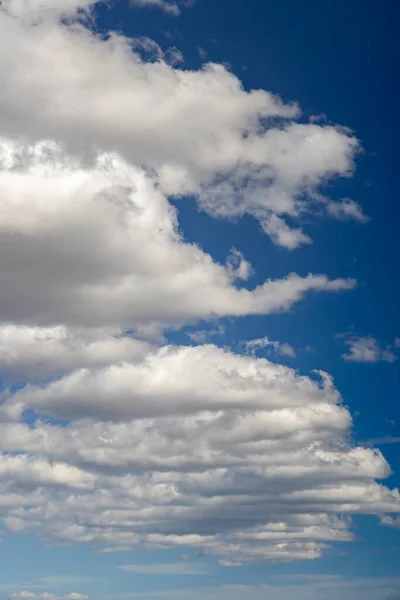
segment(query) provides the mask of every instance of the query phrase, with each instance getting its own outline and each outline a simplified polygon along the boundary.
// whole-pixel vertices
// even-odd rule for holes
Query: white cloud
[[[349,352],[342,355],[342,358],[347,361],[355,362],[374,363],[381,362],[381,361],[390,363],[396,361],[398,357],[391,351],[390,346],[387,346],[386,349],[382,349],[376,339],[372,337],[351,337],[345,341],[345,344],[349,346]]]
[[[90,543],[105,552],[136,547],[203,552],[226,566],[250,562],[315,559],[337,541],[351,542],[351,514],[392,515],[400,510],[400,494],[375,481],[389,476],[391,470],[379,451],[354,445],[350,439],[351,417],[330,377],[323,372],[310,377],[254,356],[241,356],[214,346],[159,346],[165,329],[231,316],[260,315],[289,309],[311,291],[339,291],[354,288],[355,281],[294,273],[250,289],[251,264],[235,249],[222,265],[180,234],[177,213],[167,196],[193,195],[210,215],[232,219],[251,213],[277,244],[292,249],[311,240],[299,227],[303,216],[326,211],[327,200],[318,197],[318,188],[332,177],[351,175],[359,143],[350,132],[338,127],[296,122],[300,109],[263,90],[245,91],[240,81],[222,65],[208,64],[200,71],[180,70],[167,63],[168,56],[148,40],[131,40],[113,33],[104,39],[78,23],[73,12],[96,4],[85,0],[25,0],[8,0],[0,9],[0,368],[10,388],[1,392],[0,433],[0,517],[10,532],[37,532],[46,544]],[[19,592],[19,597],[60,599],[50,593]],[[290,356],[294,349],[273,341],[273,348]],[[178,3],[152,2],[174,11]],[[30,426],[24,423],[24,410],[32,410]],[[86,598],[73,592],[62,599],[79,600]],[[67,420],[63,426],[55,425],[50,417]],[[151,61],[140,56],[152,52]]]
[[[207,571],[204,565],[185,562],[187,563],[156,564],[144,565],[125,565],[117,567],[122,571],[137,574],[150,575],[170,576],[199,575],[206,575]]]
[[[2,508],[5,526],[12,531],[39,531],[46,543],[90,543],[105,549],[127,550],[139,544],[151,549],[190,548],[218,558],[224,566],[254,561],[316,559],[335,541],[351,541],[351,514],[392,514],[400,511],[400,495],[373,481],[387,477],[391,470],[379,451],[352,445],[348,439],[351,418],[331,380],[323,373],[320,383],[290,369],[253,356],[241,356],[214,346],[165,348],[151,353],[143,362],[80,370],[40,387],[29,386],[10,397],[4,409],[15,415],[24,408],[32,408],[40,413],[73,419],[69,425],[61,428],[39,420],[31,427],[18,422],[0,424],[1,447],[12,453],[30,454],[46,464],[69,465],[79,473],[91,475],[90,481],[76,490],[63,486],[56,494],[32,471],[29,484],[41,491],[35,503],[15,500]],[[3,490],[16,496],[26,481],[19,481],[17,469],[11,467],[3,476]]]
[[[305,234],[301,229],[295,228],[290,228],[283,219],[275,215],[271,215],[262,222],[263,229],[271,238],[274,243],[287,249],[292,250],[303,244],[308,244],[312,242],[311,238]]]
[[[279,98],[263,90],[245,91],[239,79],[220,65],[211,63],[196,71],[177,69],[167,64],[165,55],[147,62],[134,50],[138,42],[113,33],[106,40],[96,36],[82,25],[61,23],[54,18],[46,18],[33,27],[25,14],[23,0],[9,0],[0,12],[0,55],[8,58],[0,62],[0,79],[3,91],[0,101],[0,129],[7,134],[37,140],[45,137],[64,142],[72,151],[83,152],[88,160],[94,148],[107,151],[117,151],[130,161],[149,168],[166,194],[196,196],[200,206],[211,214],[227,218],[240,217],[246,213],[253,214],[276,243],[291,249],[311,239],[296,226],[289,226],[286,217],[295,222],[305,213],[320,212],[317,189],[331,177],[351,175],[358,142],[346,129],[332,126],[292,122],[300,115],[297,105],[283,103]],[[83,0],[59,0],[51,14],[56,16],[93,3]],[[49,1],[27,0],[44,17],[49,15]],[[346,203],[339,212],[358,218]],[[177,3],[156,2],[175,11]],[[24,12],[23,20],[9,16],[7,9],[20,17]]]
[[[241,280],[246,281],[253,273],[253,269],[251,264],[246,260],[241,252],[234,248],[230,252],[230,253],[227,259],[227,268],[231,275],[232,279],[237,280]]]
[[[35,488],[39,486],[65,486],[80,489],[93,488],[96,479],[95,475],[83,471],[73,466],[61,463],[51,463],[40,458],[30,458],[26,455],[12,456],[2,455],[0,458],[0,479],[3,481],[12,477],[15,483],[21,482],[25,486],[32,486]]]
[[[400,443],[400,437],[388,436],[384,436],[386,437],[379,438],[369,439],[367,443],[370,445],[379,445],[377,446],[384,445],[388,445]]]
[[[276,341],[272,341],[266,336],[264,337],[251,340],[245,342],[246,351],[254,353],[260,349],[264,349],[270,347],[279,355],[287,356],[291,358],[296,358],[296,352],[293,347],[286,343],[281,343]]]
[[[207,330],[201,330],[186,332],[187,336],[196,344],[204,344],[208,340],[214,337],[219,337],[225,334],[225,328],[223,325],[219,325],[218,327]]]
[[[396,528],[400,528],[400,516],[398,516],[394,518],[388,515],[381,518],[381,524],[392,527]]]
[[[347,198],[340,201],[329,201],[327,205],[327,210],[329,215],[340,220],[350,220],[352,219],[359,222],[364,223],[368,222],[368,217],[363,213],[362,208],[354,201]]]
[[[132,38],[131,47],[137,54],[141,56],[144,61],[163,61],[167,64],[174,66],[184,62],[183,54],[175,47],[169,47],[165,52],[160,46],[160,45],[150,38],[143,36]]]
[[[104,579],[93,578],[74,576],[63,575],[65,576],[49,576],[34,580],[22,582],[18,584],[20,588],[29,589],[43,589],[55,587],[59,588],[62,587],[69,587],[84,583],[104,582]],[[9,588],[13,586],[6,584],[2,587],[6,587]]]
[[[166,12],[174,16],[179,16],[181,9],[180,7],[187,6],[191,4],[188,0],[184,1],[185,0],[131,0],[132,4],[141,7],[146,7],[150,8],[154,7],[156,8],[160,8]]]
[[[190,414],[205,410],[217,412],[226,408],[254,410],[278,409],[283,400],[288,407],[299,407],[304,403],[303,392],[309,393],[316,400],[333,402],[340,397],[328,377],[324,376],[321,387],[310,379],[298,377],[296,372],[261,359],[256,361],[250,357],[242,357],[210,345],[194,347],[164,347],[156,353],[152,353],[142,362],[134,364],[128,362],[103,368],[77,370],[56,381],[40,386],[30,385],[20,391],[15,392],[3,406],[4,412],[16,418],[26,408],[32,408],[41,413],[63,418],[127,419]]]
[[[2,0],[0,8],[7,15],[21,20],[27,23],[43,23],[43,21],[48,21],[57,22],[61,17],[72,16],[76,15],[77,11],[83,11],[87,14],[90,8],[100,0]]]
[[[110,554],[126,552],[131,552],[131,546],[127,545],[126,546],[121,545],[121,546],[102,547],[99,551],[101,554]]]
[[[65,374],[76,368],[93,367],[98,367],[142,359],[151,349],[149,344],[135,339],[99,329],[70,329],[64,326],[44,327],[35,327],[11,325],[2,325],[0,329],[0,369],[3,380],[8,382],[44,380]]]
[[[308,600],[316,598],[320,600],[336,600],[340,598],[344,600],[358,600],[362,598],[366,600],[398,600],[399,577],[375,578],[344,577],[336,575],[322,574],[318,575],[268,576],[268,583],[254,584],[228,584],[220,586],[213,586],[145,592],[135,592],[128,594],[112,596],[112,600],[126,600],[138,598],[157,600],[241,600],[245,598],[251,600],[292,600],[294,596],[299,600]]]
[[[3,140],[0,146],[0,189],[2,214],[0,248],[0,309],[3,322],[18,322],[25,325],[47,327],[61,324],[80,327],[146,328],[153,326],[163,327],[217,316],[261,314],[288,309],[308,291],[337,291],[354,287],[354,282],[346,280],[330,281],[323,275],[302,277],[292,274],[283,280],[269,281],[251,291],[235,288],[235,280],[247,278],[250,266],[239,254],[232,255],[226,268],[216,263],[196,245],[184,242],[178,228],[176,211],[150,178],[138,167],[130,166],[117,155],[100,155],[92,168],[83,167],[64,154],[55,144],[44,143],[31,146]]]
[[[51,19],[55,20],[63,16],[72,16],[76,14],[78,10],[86,11],[97,4],[106,3],[108,0],[2,0],[2,9],[12,16],[29,21]],[[130,0],[131,4],[140,8],[159,8],[174,16],[179,16],[182,7],[190,6],[194,4],[194,0]]]
[[[48,592],[44,592],[40,594],[38,594],[24,590],[24,591],[12,593],[9,597],[9,600],[89,600],[89,596],[76,593],[72,593],[64,595],[60,595]]]

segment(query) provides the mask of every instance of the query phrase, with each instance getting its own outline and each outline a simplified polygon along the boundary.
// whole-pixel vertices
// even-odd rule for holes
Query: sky
[[[398,203],[399,128],[397,123],[400,7],[390,0],[250,0],[2,0],[0,7],[0,562],[0,599],[63,600],[292,600],[400,600],[400,454],[399,373],[400,357]]]

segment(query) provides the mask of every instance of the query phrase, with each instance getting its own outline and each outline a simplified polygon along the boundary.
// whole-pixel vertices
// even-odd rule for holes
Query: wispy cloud
[[[286,356],[292,358],[296,358],[296,352],[292,346],[287,343],[281,343],[277,341],[273,341],[266,337],[255,339],[245,342],[246,351],[250,353],[254,353],[258,350],[267,348],[274,351],[277,355]]]
[[[400,443],[400,437],[386,436],[385,437],[369,439],[366,443],[366,445],[370,445],[374,446],[395,444]]]
[[[351,336],[346,339],[344,343],[349,347],[349,351],[341,355],[345,361],[356,362],[373,363],[382,362],[388,362],[390,363],[396,361],[398,357],[392,352],[392,346],[381,347],[378,341],[371,336],[360,337],[356,336]]]
[[[294,596],[299,600],[309,600],[314,597],[320,600],[335,600],[339,597],[343,600],[383,600],[394,599],[400,584],[400,578],[347,578],[335,575],[322,575],[311,576],[303,575],[269,577],[269,584],[253,585],[234,584],[220,586],[191,589],[167,590],[162,591],[116,595],[112,596],[112,600],[144,599],[148,598],[154,600],[244,600],[266,600],[292,600]],[[103,596],[104,600],[107,599],[111,600],[111,596]]]
[[[118,569],[125,572],[138,574],[149,575],[170,576],[201,575],[206,575],[208,572],[204,565],[187,563],[171,563],[169,564],[128,565],[119,566]]]
[[[205,342],[213,337],[218,337],[224,335],[225,331],[225,326],[221,325],[213,329],[205,330],[198,330],[191,332],[187,332],[187,335],[194,343],[199,344],[205,343]]]

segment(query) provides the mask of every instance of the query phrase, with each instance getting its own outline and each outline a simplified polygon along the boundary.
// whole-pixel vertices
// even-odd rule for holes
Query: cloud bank
[[[209,63],[198,71],[178,69],[159,56],[156,61],[142,58],[136,42],[113,32],[103,38],[89,29],[79,9],[87,12],[96,3],[77,0],[51,2],[6,0],[0,9],[0,78],[3,92],[0,98],[0,365],[3,379],[0,400],[0,517],[9,532],[38,532],[45,544],[89,543],[104,553],[138,547],[153,549],[173,548],[213,556],[225,567],[251,562],[316,559],[335,542],[351,542],[351,515],[378,514],[393,524],[400,509],[400,493],[376,482],[390,476],[390,468],[380,452],[351,442],[351,416],[329,374],[300,375],[297,371],[251,354],[244,356],[213,345],[183,346],[164,343],[165,331],[213,319],[267,314],[289,310],[311,292],[340,292],[352,289],[356,282],[323,274],[291,275],[251,286],[251,265],[234,249],[223,264],[183,237],[173,197],[185,202],[190,195],[213,217],[235,219],[250,213],[273,242],[290,250],[312,240],[302,228],[303,216],[320,215],[363,221],[361,208],[347,198],[336,206],[322,191],[331,178],[351,176],[359,143],[352,133],[338,126],[299,122],[300,109],[263,90],[246,91],[237,77],[220,65]],[[273,348],[293,358],[293,348],[272,342]],[[175,12],[178,4],[151,1]]]

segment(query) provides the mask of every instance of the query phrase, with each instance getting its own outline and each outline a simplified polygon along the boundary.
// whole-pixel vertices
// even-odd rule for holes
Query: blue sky
[[[400,352],[397,162],[398,158],[397,95],[399,6],[388,0],[261,1],[85,0],[5,0],[0,8],[0,85],[0,199],[4,219],[0,224],[0,516],[2,523],[0,598],[204,600],[285,598],[393,600],[400,598],[400,474],[399,364]]]

